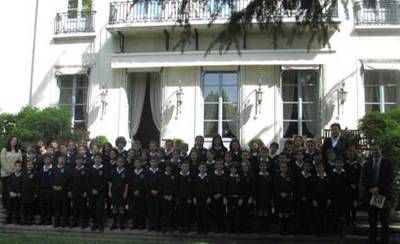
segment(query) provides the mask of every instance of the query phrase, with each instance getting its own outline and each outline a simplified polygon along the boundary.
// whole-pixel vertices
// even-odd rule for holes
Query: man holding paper
[[[381,228],[380,243],[389,243],[389,225],[390,201],[392,197],[393,169],[392,163],[389,160],[382,157],[382,153],[380,145],[376,144],[371,144],[371,151],[372,157],[370,157],[364,166],[364,170],[362,182],[367,192],[369,207],[368,213],[369,227],[369,243],[376,243],[377,233],[377,224],[378,214],[381,224]]]

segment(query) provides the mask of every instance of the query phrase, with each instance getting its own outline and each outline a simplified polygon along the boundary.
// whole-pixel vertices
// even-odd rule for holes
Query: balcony
[[[61,13],[56,13],[54,31],[55,35],[59,35],[61,34],[68,35],[72,35],[89,33],[94,32],[94,25],[95,17],[94,19],[95,11],[71,11],[67,12]]]
[[[383,29],[400,28],[400,1],[378,1],[373,4],[368,5],[363,2],[356,2],[354,6],[355,21],[355,25],[356,29]]]
[[[179,10],[181,2],[180,0],[137,0],[139,1],[110,2],[109,27],[113,28],[122,27],[141,27],[164,26],[174,25],[181,14]],[[214,24],[222,24],[228,20],[232,13],[239,11],[245,8],[251,0],[233,0],[228,4],[222,5],[222,0],[211,0],[207,1],[201,0],[189,0],[188,10],[184,13],[190,20],[192,25],[207,25],[218,8],[222,8],[216,17]],[[283,20],[287,22],[295,22],[295,17],[301,10],[301,5],[303,0],[294,0],[283,5],[276,11],[277,15],[282,16]],[[337,8],[333,17],[338,17]]]

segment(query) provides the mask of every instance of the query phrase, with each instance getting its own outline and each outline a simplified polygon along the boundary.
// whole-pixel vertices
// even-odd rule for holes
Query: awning
[[[249,65],[279,65],[296,66],[301,65],[308,68],[317,69],[318,65],[327,63],[331,56],[335,51],[327,49],[317,50],[292,49],[288,50],[242,50],[240,56],[235,49],[222,55],[217,52],[214,52],[205,56],[203,51],[187,51],[183,53],[177,52],[164,52],[142,53],[133,53],[115,54],[111,56],[111,68],[116,69],[120,69],[124,68],[131,69],[138,69],[158,67],[179,67],[202,66],[226,66]]]
[[[383,60],[373,59],[367,59],[363,60],[360,60],[364,70],[400,70],[400,60],[387,59],[387,60],[381,59]]]
[[[86,74],[87,72],[87,67],[79,66],[55,66],[55,74],[58,75],[67,75],[82,74]]]
[[[283,70],[318,70],[320,69],[320,65],[282,65],[281,68]]]

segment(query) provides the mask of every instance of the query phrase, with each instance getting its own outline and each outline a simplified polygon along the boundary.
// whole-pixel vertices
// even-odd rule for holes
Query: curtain
[[[142,74],[133,74],[133,80],[130,80],[128,84],[129,95],[128,100],[129,100],[130,122],[130,130],[131,138],[136,135],[140,124],[143,108],[146,92],[146,77]]]
[[[150,73],[150,96],[151,110],[154,123],[158,130],[161,131],[162,123],[162,90],[160,77],[160,73]]]
[[[295,90],[297,90],[297,86],[288,86],[288,84],[292,84],[296,82],[295,77],[295,72],[286,71],[288,72],[283,71],[282,74],[282,98],[283,106],[282,104],[283,110],[283,135],[284,137],[289,127],[290,123],[294,123],[292,122],[285,122],[285,120],[292,119],[296,119],[297,121],[297,118],[293,118],[293,113],[294,109],[297,105],[297,103],[295,104],[287,104],[286,107],[284,102],[289,102],[287,101],[293,102],[298,100],[296,96],[295,95]]]
[[[318,101],[317,79],[318,75],[317,76],[317,71],[299,71],[299,80],[300,80],[299,84],[303,85],[302,89],[303,93],[303,101],[308,102],[312,102],[312,104],[308,103],[302,104],[303,119],[308,121],[304,122],[310,133],[312,133],[312,136],[315,136],[316,132],[316,121],[317,117],[316,110],[316,104]],[[309,86],[313,84],[315,86]],[[303,136],[305,133],[303,130]]]

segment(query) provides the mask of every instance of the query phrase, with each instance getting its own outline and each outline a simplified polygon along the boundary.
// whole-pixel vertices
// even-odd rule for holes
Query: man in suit
[[[322,146],[322,153],[324,161],[326,161],[327,154],[326,156],[326,154],[327,150],[332,149],[334,150],[337,158],[345,158],[345,153],[346,149],[350,146],[347,141],[346,139],[341,136],[341,127],[339,123],[334,123],[330,125],[331,133],[331,137],[325,139]]]
[[[390,204],[392,197],[393,169],[392,163],[387,159],[383,157],[380,145],[374,143],[371,148],[372,157],[369,158],[364,167],[364,172],[362,182],[366,190],[368,202],[369,202],[372,196],[377,194],[382,195],[386,198],[385,202],[382,208],[380,208],[373,206],[369,206],[368,215],[369,227],[369,243],[376,243],[377,231],[377,220],[378,214],[381,224],[381,234],[380,239],[383,244],[389,242],[389,222]]]

